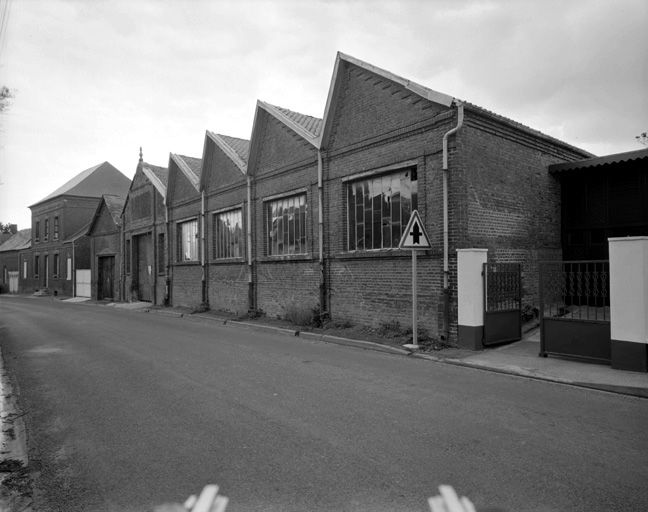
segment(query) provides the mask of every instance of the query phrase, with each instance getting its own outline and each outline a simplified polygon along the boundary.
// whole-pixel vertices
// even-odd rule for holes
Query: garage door
[[[76,297],[91,297],[91,270],[76,270]]]

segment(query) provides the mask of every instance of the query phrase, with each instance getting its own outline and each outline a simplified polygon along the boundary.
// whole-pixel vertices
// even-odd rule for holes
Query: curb
[[[295,337],[298,336],[299,331],[291,329],[271,326],[260,324],[256,324],[247,322],[235,321],[226,321],[224,325],[229,325],[238,326],[252,330],[267,331],[284,334]]]
[[[172,311],[168,311],[156,309],[149,308],[145,308],[143,309],[137,310],[146,313],[150,313],[157,314],[163,316],[173,317],[177,318],[181,318],[185,316],[185,314],[183,313]]]
[[[268,331],[315,341],[319,341],[397,355],[401,355],[446,364],[513,376],[589,389],[642,398],[648,398],[648,389],[627,387],[593,383],[577,382],[564,379],[534,375],[525,372],[488,366],[457,359],[441,357],[362,340],[357,340],[307,331],[302,331],[246,322],[235,321],[201,314],[202,315],[188,315],[188,317],[205,319],[220,322],[224,325],[231,325],[259,331]]]

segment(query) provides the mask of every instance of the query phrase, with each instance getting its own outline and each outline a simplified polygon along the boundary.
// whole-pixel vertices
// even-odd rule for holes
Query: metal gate
[[[484,291],[484,329],[483,344],[487,346],[521,339],[521,265],[517,263],[483,263]]]
[[[605,260],[592,261],[560,261],[540,262],[540,309],[541,343],[540,356],[556,355],[609,364],[611,357],[611,343],[609,273],[609,262]]]

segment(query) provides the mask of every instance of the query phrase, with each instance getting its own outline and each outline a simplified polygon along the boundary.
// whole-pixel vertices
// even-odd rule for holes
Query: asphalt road
[[[388,354],[218,325],[212,322],[119,310],[103,306],[62,303],[56,299],[0,298],[0,340],[6,363],[18,382],[29,433],[31,462],[39,491],[35,511],[146,511],[165,501],[180,501],[209,483],[217,483],[230,501],[227,511],[426,511],[426,498],[436,493],[439,484],[450,484],[480,507],[497,507],[509,511],[648,511],[648,400],[525,379]]]

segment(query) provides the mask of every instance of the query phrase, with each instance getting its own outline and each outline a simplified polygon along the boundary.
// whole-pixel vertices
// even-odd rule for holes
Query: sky
[[[598,155],[643,149],[635,137],[648,129],[648,3],[644,0],[503,0],[481,1],[443,0],[264,0],[156,0],[0,0],[0,83],[15,92],[8,109],[0,114],[0,222],[18,223],[20,229],[30,227],[31,206],[83,170],[107,160],[131,179],[137,167],[140,145],[146,162],[167,167],[170,152],[201,158],[206,130],[249,140],[257,99],[322,118],[336,55],[340,51],[435,90],[471,102]]]

